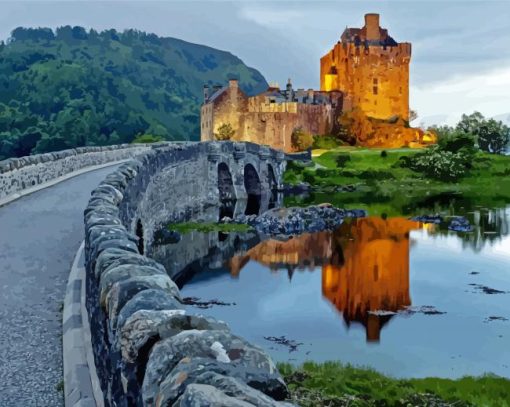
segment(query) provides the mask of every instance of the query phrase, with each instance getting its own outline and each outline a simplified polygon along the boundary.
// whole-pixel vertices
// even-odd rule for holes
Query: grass
[[[246,232],[252,230],[251,226],[245,224],[229,223],[218,223],[196,222],[184,222],[182,223],[176,223],[167,225],[167,229],[178,232],[184,234],[196,231],[204,233],[213,232],[222,232],[226,233],[231,232]]]
[[[456,380],[435,378],[413,379],[398,379],[387,376],[368,368],[361,368],[334,362],[317,363],[307,362],[301,366],[297,367],[284,363],[277,365],[290,390],[294,401],[303,406],[400,406],[487,406],[510,407],[510,380],[495,376],[467,377]]]
[[[316,189],[314,197],[302,204],[310,204],[316,201],[328,202],[346,207],[363,208],[370,205],[372,214],[385,213],[390,216],[405,212],[425,201],[432,201],[435,196],[440,200],[446,196],[461,197],[464,202],[490,207],[502,207],[510,203],[510,156],[478,153],[473,162],[473,167],[465,177],[456,182],[444,182],[426,178],[421,174],[398,165],[400,157],[416,155],[420,149],[386,149],[387,157],[381,157],[381,149],[373,149],[350,147],[341,147],[313,156],[314,165],[308,166],[292,163],[284,175],[284,182],[291,184],[307,182]],[[333,193],[338,186],[354,185],[357,192],[341,193]],[[336,160],[338,155],[349,155],[350,159],[341,168],[337,167]],[[299,205],[300,198],[291,197],[286,200],[287,205]]]
[[[64,390],[64,382],[65,381],[61,380],[55,385],[56,390],[60,392],[63,392]]]

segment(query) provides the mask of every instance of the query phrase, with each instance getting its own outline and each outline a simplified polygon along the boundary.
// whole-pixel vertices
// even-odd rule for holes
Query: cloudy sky
[[[0,39],[7,39],[11,30],[18,26],[42,26],[54,28],[61,25],[78,25],[99,29],[114,28],[118,29],[135,28],[160,35],[175,37],[229,51],[238,56],[247,64],[260,70],[267,80],[283,83],[291,76],[296,87],[319,88],[319,58],[333,46],[346,26],[358,27],[363,25],[363,15],[368,12],[381,13],[381,23],[397,41],[407,41],[413,43],[413,55],[411,63],[411,107],[419,112],[418,121],[454,123],[463,112],[481,111],[485,116],[510,117],[510,0],[449,0],[325,1],[191,1],[57,1],[0,1]]]

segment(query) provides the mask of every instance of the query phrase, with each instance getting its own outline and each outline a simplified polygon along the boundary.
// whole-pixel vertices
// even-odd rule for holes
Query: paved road
[[[63,406],[62,347],[62,336],[61,319],[65,287],[73,258],[83,238],[82,214],[90,195],[90,191],[109,173],[113,171],[114,166],[77,176],[56,185],[29,195],[0,208],[0,406]]]

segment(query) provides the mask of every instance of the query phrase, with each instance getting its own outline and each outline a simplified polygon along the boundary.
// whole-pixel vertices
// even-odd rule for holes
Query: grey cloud
[[[340,36],[345,26],[361,26],[365,12],[380,12],[382,24],[397,41],[413,42],[412,81],[415,86],[422,86],[456,76],[480,73],[510,64],[510,1],[402,1],[272,2],[160,2],[139,1],[89,2],[80,1],[64,2],[40,1],[33,2],[2,2],[3,11],[0,17],[0,37],[7,38],[10,31],[17,26],[36,26],[81,25],[98,29],[114,28],[118,29],[135,28],[161,35],[175,37],[229,51],[241,58],[244,62],[260,70],[267,79],[283,82],[290,76],[298,87],[317,87],[319,83],[319,58],[330,49]],[[283,17],[275,19],[275,14]],[[257,15],[249,16],[256,11]]]

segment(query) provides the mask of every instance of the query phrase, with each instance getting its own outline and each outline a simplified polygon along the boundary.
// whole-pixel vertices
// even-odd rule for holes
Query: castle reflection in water
[[[396,217],[384,219],[380,217],[367,217],[344,222],[334,233],[329,231],[298,236],[286,241],[266,240],[261,242],[241,255],[235,256],[229,260],[228,266],[232,275],[238,277],[243,266],[251,260],[259,262],[272,270],[287,269],[290,279],[296,269],[303,270],[322,267],[322,293],[342,315],[347,325],[354,321],[365,325],[367,341],[379,342],[381,328],[392,316],[391,312],[396,312],[411,305],[409,275],[410,230],[433,227],[401,217]]]

